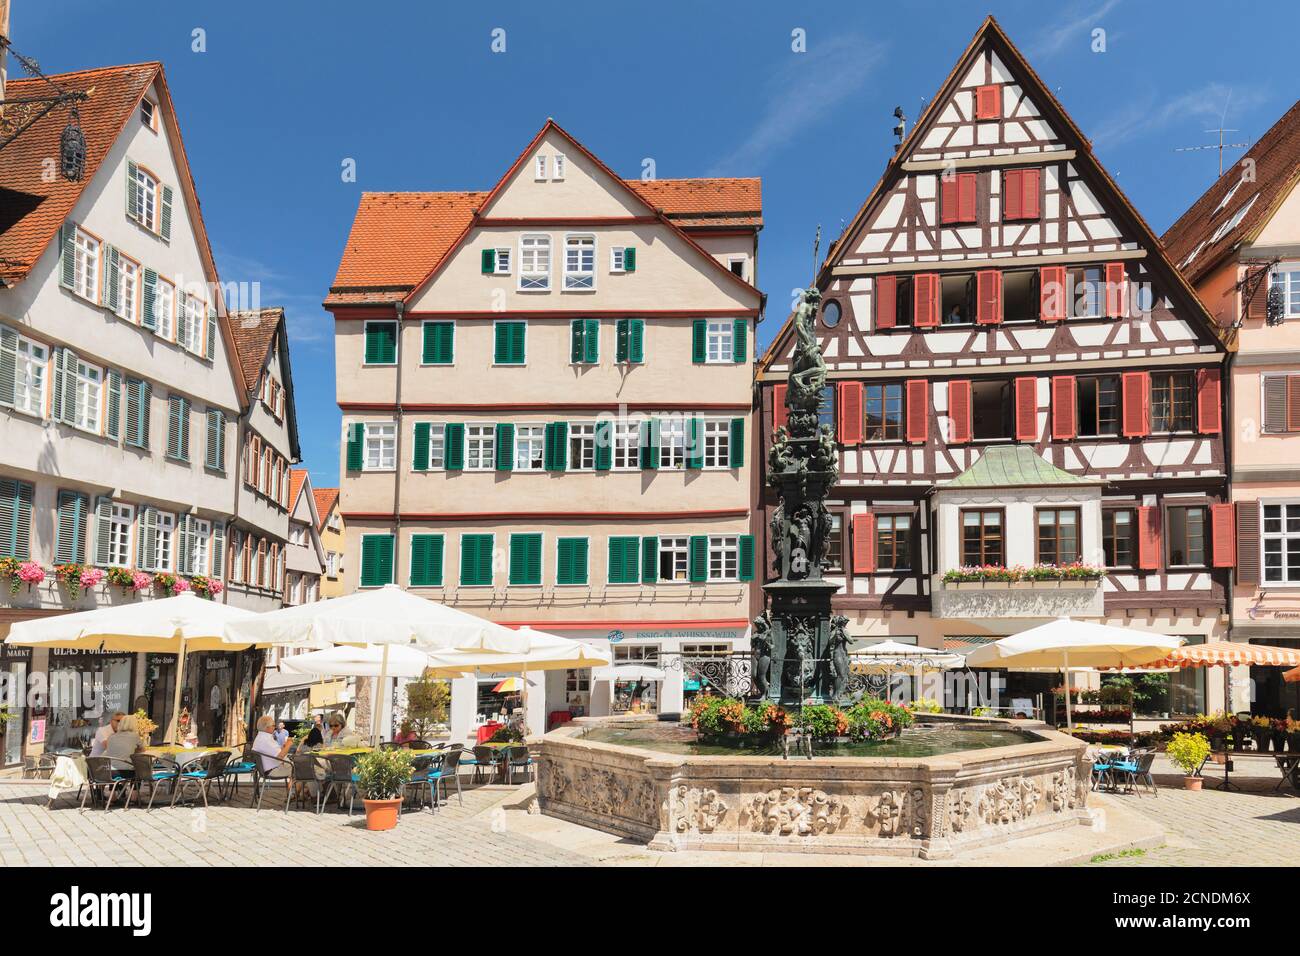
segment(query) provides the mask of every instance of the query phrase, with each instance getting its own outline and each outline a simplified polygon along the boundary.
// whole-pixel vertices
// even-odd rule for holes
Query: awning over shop
[[[1300,649],[1225,641],[1201,644],[1179,647],[1161,660],[1145,666],[1151,669],[1243,665],[1295,667],[1300,664]]]

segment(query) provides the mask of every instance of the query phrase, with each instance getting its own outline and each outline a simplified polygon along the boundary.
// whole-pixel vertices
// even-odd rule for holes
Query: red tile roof
[[[0,152],[0,279],[11,285],[22,280],[54,237],[113,145],[144,93],[160,72],[161,64],[152,62],[50,75],[50,81],[65,91],[93,91],[90,99],[77,105],[87,151],[84,175],[79,182],[70,182],[58,175],[46,181],[46,160],[59,157],[61,135],[69,117],[69,107],[56,108],[37,121]],[[48,94],[52,89],[42,79],[11,79],[6,86],[6,99]],[[29,104],[7,106],[3,126],[20,123],[25,112],[40,108]]]
[[[1235,248],[1254,239],[1272,216],[1278,205],[1286,199],[1300,175],[1300,101],[1296,102],[1245,154],[1243,158],[1227,170],[1163,235],[1162,240],[1168,255],[1180,268],[1190,283],[1194,283],[1204,276]],[[1214,241],[1210,241],[1219,227],[1248,203],[1250,207],[1237,225]],[[1254,161],[1255,182],[1242,182],[1242,165],[1248,160]],[[1205,244],[1190,263],[1183,264],[1201,242]],[[1234,186],[1235,191],[1221,210],[1219,204]]]
[[[303,486],[307,481],[309,473],[307,469],[290,469],[290,484],[289,503],[291,511],[296,506],[296,502]]]
[[[238,362],[246,390],[251,396],[256,390],[268,355],[274,341],[277,330],[284,317],[284,308],[278,307],[252,311],[229,312],[229,321],[236,347]]]
[[[324,488],[318,489],[314,488],[313,492],[318,516],[318,530],[324,527],[330,512],[338,500],[339,494],[339,488]]]
[[[756,178],[708,178],[704,179],[623,180],[649,204],[663,211],[668,218],[687,230],[706,224],[762,227],[761,179]]]

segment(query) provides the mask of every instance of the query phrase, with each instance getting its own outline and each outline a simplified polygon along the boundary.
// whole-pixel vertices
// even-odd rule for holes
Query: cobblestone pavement
[[[555,866],[588,865],[587,859],[519,834],[499,831],[505,815],[494,807],[515,788],[485,787],[465,791],[463,808],[454,798],[435,815],[427,811],[405,813],[395,831],[367,833],[360,803],[352,819],[335,809],[318,816],[310,809],[281,812],[283,790],[268,793],[263,810],[254,812],[245,796],[209,809],[165,808],[120,810],[120,802],[106,814],[101,808],[79,812],[72,794],[63,795],[52,810],[46,810],[46,786],[41,784],[0,784],[0,866],[211,866],[236,865],[321,866],[409,865],[414,866]]]
[[[1208,770],[1203,792],[1191,792],[1182,788],[1181,775],[1162,755],[1152,768],[1159,788],[1158,796],[1123,796],[1124,805],[1152,818],[1166,829],[1166,845],[1138,855],[1110,859],[1090,864],[1108,866],[1161,866],[1184,867],[1225,866],[1300,866],[1300,799],[1290,787],[1274,792],[1278,777],[1272,766],[1253,761],[1238,761],[1238,769],[1261,773],[1267,765],[1269,776],[1248,776],[1234,772],[1230,779],[1243,788],[1239,793],[1211,789],[1223,779],[1213,766]]]

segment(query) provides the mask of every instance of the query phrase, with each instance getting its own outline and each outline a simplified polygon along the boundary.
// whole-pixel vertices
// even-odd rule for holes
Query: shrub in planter
[[[1184,772],[1187,789],[1199,790],[1201,783],[1199,769],[1211,752],[1209,742],[1202,733],[1183,733],[1175,733],[1167,746],[1166,753],[1170,760]]]
[[[389,750],[378,750],[362,754],[355,762],[358,789],[366,809],[367,830],[387,830],[396,826],[403,789],[413,776],[413,758],[411,752],[401,748]]]
[[[873,698],[858,700],[846,713],[849,736],[865,740],[880,739],[889,736],[895,736],[915,721],[914,715],[909,708],[886,701]]]
[[[803,707],[794,720],[794,726],[816,739],[823,739],[845,735],[849,729],[849,721],[844,711],[830,705],[808,705]]]

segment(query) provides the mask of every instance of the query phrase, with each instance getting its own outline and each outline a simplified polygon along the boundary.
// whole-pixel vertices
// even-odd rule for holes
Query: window
[[[522,291],[549,291],[551,244],[551,238],[547,235],[524,235],[520,239],[518,288]]]
[[[571,702],[578,699],[575,695],[587,694],[590,690],[590,682],[591,668],[575,669],[566,670],[566,701]]]
[[[361,536],[361,559],[359,583],[361,587],[377,587],[394,582],[393,556],[394,552],[394,536],[387,534],[370,534]],[[262,583],[264,571],[265,541],[259,545],[258,556],[259,561],[258,576],[258,585]]]
[[[739,576],[739,540],[737,536],[710,536],[708,540],[708,581],[737,581]]]
[[[971,385],[972,433],[975,440],[993,440],[1011,438],[1013,434],[1012,382],[1005,380],[974,380]]]
[[[1107,509],[1102,511],[1103,550],[1105,565],[1109,568],[1135,568],[1136,544],[1136,512],[1132,509]]]
[[[465,471],[487,471],[495,469],[495,425],[491,424],[466,425],[466,452]]]
[[[1224,195],[1218,204],[1215,208],[1214,213],[1218,212],[1226,207],[1238,190],[1244,181],[1244,179],[1238,179]]]
[[[708,468],[729,468],[730,456],[730,420],[706,420],[704,424],[704,466]]]
[[[618,470],[637,470],[640,466],[640,446],[641,422],[636,420],[629,421],[619,420],[614,425],[613,469]]]
[[[658,578],[660,582],[687,582],[689,578],[689,539],[683,535],[673,537],[660,537],[658,543]]]
[[[961,325],[973,322],[975,315],[975,291],[976,279],[973,274],[960,273],[952,275],[943,275],[940,280],[940,320],[942,325]]]
[[[838,514],[832,514],[830,531],[828,535],[827,558],[826,571],[837,572],[843,570],[843,523],[842,516]]]
[[[1039,276],[1037,270],[1017,270],[1002,272],[1002,305],[1004,322],[1037,321],[1040,316],[1041,299],[1038,284]]]
[[[511,271],[512,259],[512,249],[508,247],[499,247],[494,250],[494,273],[500,275],[509,275]]]
[[[44,416],[46,369],[49,356],[49,347],[18,335],[15,345],[14,409],[38,416]]]
[[[543,180],[547,179],[547,172],[548,166],[547,155],[538,153],[535,157],[535,180]]]
[[[876,555],[875,568],[880,571],[891,570],[910,570],[912,566],[912,515],[877,514],[875,518]]]
[[[868,384],[864,386],[863,395],[865,418],[864,441],[900,441],[903,437],[903,383],[890,383],[888,384]]]
[[[542,535],[538,533],[510,534],[509,583],[513,585],[540,585],[542,581]]]
[[[553,159],[553,173],[552,178],[556,181],[562,181],[565,177],[565,155],[556,153]]]
[[[743,279],[745,278],[745,269],[747,261],[745,257],[729,257],[728,262],[728,269],[734,275]]]
[[[564,289],[584,291],[595,289],[595,236],[566,236],[565,244]]]
[[[544,471],[545,425],[535,424],[533,425],[515,425],[515,452],[514,471]]]
[[[97,303],[99,299],[99,282],[101,246],[100,241],[77,228],[74,241],[74,262],[73,291],[82,297]]]
[[[1080,560],[1080,510],[1073,508],[1039,508],[1037,512],[1037,563],[1059,566],[1076,563]]]
[[[203,300],[195,296],[187,294],[182,300],[183,321],[178,323],[178,343],[189,351],[197,354],[202,351],[203,331],[206,318],[206,306]]]
[[[523,321],[499,321],[494,324],[494,362],[498,365],[524,365],[526,360],[526,337],[527,323]]]
[[[174,335],[175,288],[172,282],[159,278],[156,284],[154,299],[154,318],[156,326],[156,334],[160,337],[171,341]]]
[[[443,583],[443,563],[444,537],[440,534],[414,534],[411,541],[410,585],[416,587],[440,587]],[[332,577],[337,573],[332,568],[338,555],[330,553],[330,561],[327,565],[327,574]]]
[[[493,558],[494,538],[493,534],[463,534],[460,539],[461,547],[460,582],[461,586],[490,586],[493,582]]]
[[[339,560],[340,556],[337,552],[329,551],[326,556],[326,576],[332,579],[337,578],[339,570]],[[412,581],[413,585],[416,582]]]
[[[1190,372],[1153,372],[1150,377],[1151,433],[1164,433],[1182,431],[1190,431],[1193,427],[1193,413],[1194,375]]]
[[[557,538],[557,569],[556,584],[561,585],[585,585],[588,581],[588,538]]]
[[[138,317],[137,298],[139,286],[140,267],[137,263],[124,257],[120,257],[117,272],[117,305],[116,314],[120,317],[129,321],[136,322]]]
[[[711,321],[707,322],[706,339],[706,362],[711,363],[730,363],[734,361],[734,324],[729,320],[722,321]]]
[[[1300,317],[1300,268],[1293,268],[1285,271],[1274,271],[1269,275],[1270,291],[1277,288],[1282,299],[1283,318],[1295,318]]]
[[[445,445],[446,425],[441,423],[431,423],[429,431],[429,455],[428,468],[433,469],[440,469],[445,467]]]
[[[396,423],[366,423],[364,427],[365,431],[365,463],[364,470],[391,470],[395,468],[396,460]]]
[[[189,573],[194,574],[206,575],[210,573],[209,562],[209,538],[211,534],[211,523],[206,520],[195,519],[191,521]]]
[[[1300,503],[1263,504],[1263,571],[1265,584],[1300,584]]]
[[[30,555],[31,523],[34,489],[32,484],[11,479],[0,479],[0,555],[27,561]]]
[[[1078,435],[1082,437],[1093,437],[1119,434],[1121,393],[1119,376],[1079,377],[1076,382],[1078,410]]]
[[[101,369],[77,358],[75,370],[75,405],[73,413],[73,424],[77,427],[90,432],[98,433],[100,424],[100,409],[103,373]]]
[[[618,246],[611,248],[611,260],[610,271],[616,273],[621,273],[625,271],[625,247]]]
[[[397,362],[397,323],[389,321],[364,322],[365,349],[364,354],[364,365],[391,365]]]
[[[155,530],[154,567],[149,570],[170,571],[174,566],[174,548],[175,514],[158,512],[155,518]]]
[[[152,130],[156,130],[156,107],[154,103],[147,99],[142,99],[140,109],[139,115],[142,125]]]
[[[608,584],[637,584],[640,580],[639,550],[640,538],[635,536],[611,536],[608,541]]]
[[[1077,318],[1098,317],[1104,313],[1105,282],[1103,268],[1099,266],[1070,268],[1067,273],[1067,287],[1073,291],[1069,299],[1070,315]]]
[[[596,425],[592,423],[569,423],[568,470],[592,470],[595,466],[595,437]]]
[[[983,565],[1002,566],[1004,562],[1003,537],[1003,513],[1001,509],[989,510],[964,510],[960,512],[962,531],[962,565],[967,566],[979,566]]]
[[[133,217],[140,223],[150,230],[157,231],[156,220],[158,192],[158,183],[156,179],[142,168],[136,165],[134,174],[135,180]]]
[[[669,469],[685,468],[686,442],[686,420],[679,417],[665,419],[659,420],[658,425],[659,436],[660,468]]]
[[[126,567],[131,565],[131,533],[134,516],[134,506],[113,502],[111,506],[107,532],[107,564],[113,566]]]
[[[1193,507],[1171,507],[1167,509],[1169,529],[1168,537],[1169,545],[1169,565],[1173,567],[1182,566],[1201,567],[1206,566],[1206,557],[1207,509],[1201,505]]]
[[[1258,198],[1258,191],[1240,207],[1236,211],[1233,215],[1224,221],[1211,236],[1209,242],[1213,244],[1233,230],[1239,224]]]

